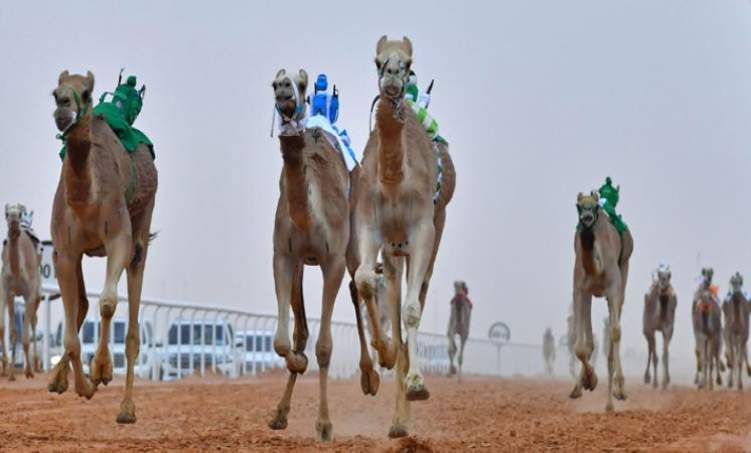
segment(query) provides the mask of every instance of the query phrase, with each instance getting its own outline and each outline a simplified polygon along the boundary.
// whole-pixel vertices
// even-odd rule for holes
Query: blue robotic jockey
[[[319,74],[314,85],[314,93],[310,101],[310,115],[307,121],[306,127],[309,128],[317,127],[323,130],[335,138],[337,143],[336,145],[342,153],[343,158],[348,170],[351,171],[357,164],[357,159],[355,154],[351,147],[351,140],[346,130],[338,128],[335,124],[338,120],[339,108],[339,93],[334,84],[332,95],[328,92],[328,81],[325,74]]]

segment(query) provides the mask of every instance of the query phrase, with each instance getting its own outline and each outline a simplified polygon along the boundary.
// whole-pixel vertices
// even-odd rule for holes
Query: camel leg
[[[405,258],[401,257],[396,257],[384,256],[384,275],[386,283],[388,305],[391,311],[391,335],[392,340],[391,347],[392,356],[395,363],[400,344],[396,339],[401,337],[401,322],[396,320],[401,320],[401,285],[404,272],[404,264]]]
[[[75,390],[78,395],[90,399],[96,391],[96,387],[90,379],[83,371],[81,359],[81,347],[78,332],[85,318],[87,305],[82,305],[82,300],[86,296],[78,294],[81,288],[80,281],[82,277],[80,263],[82,256],[72,257],[67,253],[61,252],[55,252],[53,256],[65,313],[64,353],[63,357],[55,368],[48,389],[53,392],[62,393],[67,389],[67,383],[68,363],[72,364],[75,380]]]
[[[655,338],[652,330],[649,332],[645,331],[644,334],[648,344],[648,353],[646,369],[644,377],[644,384],[651,384],[650,368],[653,356],[655,352]],[[607,345],[604,346],[607,347]]]
[[[375,267],[380,245],[375,235],[368,227],[363,227],[360,233],[359,253],[362,259],[355,273],[355,281],[359,295],[366,305],[373,337],[372,345],[378,352],[379,363],[383,367],[389,369],[393,368],[395,362],[394,347],[389,345],[385,339],[380,324],[380,319],[376,305],[375,297],[377,292]],[[387,277],[387,291],[390,291],[391,285]],[[386,272],[386,264],[383,271]]]
[[[451,322],[452,324],[449,330],[448,339],[449,343],[448,352],[450,363],[449,376],[453,376],[458,372],[454,364],[454,358],[457,352],[457,348],[453,326],[454,321],[452,316]]]
[[[458,379],[461,384],[462,376],[463,354],[467,338],[467,336],[463,334],[460,338],[461,340],[458,358]],[[551,370],[549,374],[553,374]]]
[[[747,344],[745,341],[742,347],[743,359],[743,360],[746,365],[746,369],[748,377],[749,376],[751,376],[751,365],[749,365],[748,356]]]
[[[8,375],[9,381],[15,381],[16,345],[16,335],[15,312],[15,303],[14,296],[10,291],[6,292],[6,297],[5,301],[8,312],[9,322],[9,332],[10,354],[11,358]]]
[[[307,328],[302,297],[302,264],[296,261],[292,256],[274,251],[274,272],[275,284],[278,306],[278,322],[274,340],[274,348],[278,355],[285,358],[289,373],[287,385],[284,393],[279,403],[274,417],[269,423],[269,427],[274,430],[287,429],[287,416],[291,408],[291,398],[297,376],[305,371],[307,367],[307,358],[304,353],[307,337]],[[295,347],[293,351],[289,336],[289,318],[290,304],[295,312],[295,320],[294,333]],[[293,297],[296,301],[291,304]]]
[[[111,322],[116,310],[118,301],[117,294],[117,287],[123,272],[128,265],[133,256],[133,240],[130,228],[130,218],[121,232],[105,243],[107,266],[105,284],[99,300],[99,306],[101,319],[99,344],[90,365],[90,375],[94,385],[102,384],[106,385],[112,380],[113,370],[113,365],[109,347]],[[126,351],[128,345],[126,340]]]
[[[721,343],[722,339],[718,339],[714,346],[713,351],[713,355],[714,361],[713,363],[716,367],[716,382],[718,386],[722,386],[722,375],[723,369],[720,348]],[[711,372],[710,374],[710,380],[711,378]]]
[[[613,357],[609,357],[609,368],[612,361],[613,371],[609,377],[613,388],[611,393],[617,400],[625,400],[626,396],[624,386],[624,378],[620,358],[620,350],[621,330],[620,319],[624,297],[624,293],[623,282],[615,282],[614,286],[618,288],[610,293],[607,298],[610,312],[609,325],[611,330],[610,339],[610,351]],[[653,355],[655,371],[655,383],[657,379],[656,373],[657,359],[657,353]],[[612,404],[609,404],[610,409],[606,408],[608,410],[612,410]]]
[[[395,366],[396,400],[395,412],[392,420],[392,424],[387,435],[391,438],[400,438],[408,435],[408,430],[407,426],[410,420],[411,412],[410,402],[407,400],[406,393],[407,389],[406,380],[407,373],[409,366],[409,361],[407,345],[403,343],[400,332],[397,338],[399,347],[397,353],[397,358]],[[400,322],[399,317],[392,322]]]
[[[435,241],[435,226],[431,223],[416,226],[411,239],[410,261],[408,272],[408,289],[405,303],[402,308],[403,320],[407,333],[409,368],[406,379],[406,397],[408,401],[414,401],[425,400],[429,398],[429,393],[418,365],[417,354],[417,334],[423,310],[420,297],[427,283],[426,276],[429,267]]]
[[[728,337],[728,341],[726,343],[726,351],[725,349],[726,360],[728,367],[728,388],[732,388],[734,385],[734,376],[736,365],[735,367],[736,361],[734,343],[734,337],[732,334]]]
[[[319,441],[328,442],[332,440],[333,428],[329,416],[327,393],[328,372],[333,345],[331,331],[332,315],[336,297],[341,285],[345,270],[345,257],[332,257],[331,261],[321,265],[324,282],[321,319],[319,335],[316,347],[316,354],[319,370],[320,401],[318,419],[316,425],[317,437]]]
[[[670,382],[669,363],[669,346],[671,339],[672,335],[672,331],[663,331],[663,354],[662,358],[663,364],[663,370],[662,389],[666,390]]]
[[[3,286],[4,285],[0,284],[0,343],[2,350],[1,362],[2,368],[0,371],[0,376],[7,376],[7,356],[5,336],[5,302],[6,298],[5,294],[3,290]]]
[[[139,315],[145,266],[148,253],[151,218],[153,209],[153,205],[146,209],[143,216],[133,220],[134,249],[130,262],[127,266],[128,306],[128,328],[126,336],[126,355],[127,365],[126,374],[125,393],[120,405],[120,410],[116,418],[117,423],[124,424],[135,423],[137,419],[133,400],[134,386],[134,369],[140,350],[141,341],[140,336]]]
[[[657,373],[658,365],[658,355],[656,351],[656,339],[653,332],[652,337],[652,353],[651,351],[653,366],[653,374],[654,378],[652,382],[655,389],[658,387],[658,371]]]
[[[597,377],[594,368],[590,365],[589,360],[594,347],[593,342],[593,336],[591,322],[591,302],[592,298],[591,294],[584,294],[581,290],[577,289],[574,299],[576,342],[574,348],[574,353],[581,363],[581,368],[573,389],[570,394],[570,398],[579,398],[582,394],[582,389],[593,391],[596,387],[597,383]]]
[[[352,279],[349,285],[351,298],[354,306],[357,326],[359,345],[360,343],[360,360],[359,365],[361,372],[361,387],[363,394],[375,396],[378,390],[380,382],[380,378],[374,367],[373,361],[371,357],[367,343],[365,331],[363,324],[360,304],[356,285]]]
[[[25,378],[34,378],[32,357],[30,355],[30,346],[31,340],[30,336],[31,324],[31,318],[34,313],[35,296],[32,297],[25,297],[25,313],[23,325],[22,339],[25,361],[24,372]]]

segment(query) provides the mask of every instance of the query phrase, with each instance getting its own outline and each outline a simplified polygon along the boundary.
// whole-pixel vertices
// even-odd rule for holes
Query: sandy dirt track
[[[667,392],[655,391],[632,379],[627,381],[628,401],[618,404],[616,414],[604,414],[604,386],[576,401],[568,400],[569,382],[561,380],[494,379],[467,377],[461,385],[445,377],[427,377],[432,399],[413,405],[414,424],[410,437],[396,441],[386,437],[393,405],[393,382],[386,377],[376,398],[361,396],[358,381],[333,381],[330,388],[330,402],[335,441],[330,445],[316,444],[313,431],[317,405],[318,382],[312,374],[298,381],[287,431],[272,431],[265,426],[283,389],[285,377],[282,373],[233,381],[218,377],[193,379],[177,383],[138,382],[136,397],[138,424],[119,427],[114,421],[122,393],[122,380],[101,388],[90,402],[76,397],[71,387],[63,396],[46,393],[46,376],[38,376],[34,381],[0,382],[0,451],[207,451],[418,451],[498,451],[521,452],[548,451],[707,451],[730,452],[751,450],[751,394],[721,389],[711,394],[680,386]]]

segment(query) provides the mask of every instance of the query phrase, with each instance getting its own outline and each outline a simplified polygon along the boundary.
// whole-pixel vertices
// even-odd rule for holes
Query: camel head
[[[576,206],[578,212],[580,225],[585,229],[589,229],[593,227],[598,220],[599,212],[599,194],[595,191],[591,191],[589,195],[585,195],[582,193],[578,193]]]
[[[60,74],[57,87],[53,90],[52,94],[55,100],[56,108],[53,114],[57,128],[62,132],[69,129],[84,115],[88,113],[91,107],[91,102],[94,86],[94,76],[89,70],[85,76],[76,74],[70,75],[67,69]]]
[[[24,205],[20,204],[5,204],[5,216],[8,227],[8,235],[10,239],[16,239],[20,234],[21,221],[26,214],[26,209]]]
[[[385,34],[378,40],[375,62],[377,67],[379,78],[379,89],[381,97],[389,99],[393,101],[398,101],[403,98],[409,77],[412,60],[412,43],[406,36],[401,40],[389,40]]]
[[[301,119],[305,116],[305,103],[306,91],[308,84],[308,76],[306,70],[300,69],[297,74],[289,73],[284,69],[280,69],[271,85],[274,91],[276,109],[285,121]]]
[[[468,295],[468,288],[465,281],[455,281],[454,284],[455,290],[455,294],[459,295],[460,294]]]
[[[712,283],[713,275],[713,269],[711,268],[702,268],[701,272],[702,280],[702,286],[705,288],[710,288]]]
[[[737,271],[730,279],[730,285],[731,291],[733,295],[742,294],[743,279],[742,275]]]
[[[662,294],[668,291],[670,287],[672,274],[670,268],[664,265],[660,265],[656,272],[656,276],[655,280],[658,288]]]

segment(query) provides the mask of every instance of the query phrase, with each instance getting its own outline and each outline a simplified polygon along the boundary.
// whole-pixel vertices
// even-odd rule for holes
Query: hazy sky
[[[675,342],[680,354],[691,350],[690,299],[700,264],[713,266],[724,292],[732,271],[751,271],[749,188],[751,135],[751,5],[746,1],[604,1],[403,2],[203,2],[136,0],[125,2],[5,2],[0,8],[0,55],[4,63],[0,85],[0,203],[22,201],[36,211],[36,229],[48,238],[51,205],[60,170],[51,92],[62,69],[80,73],[89,69],[96,75],[96,95],[113,88],[121,65],[148,85],[144,109],[136,124],[154,140],[160,183],[152,228],[161,234],[150,250],[144,295],[276,313],[271,262],[273,220],[282,163],[277,140],[269,137],[273,98],[270,84],[278,68],[305,69],[313,76],[324,70],[341,91],[341,125],[347,128],[358,151],[366,140],[369,103],[377,91],[374,50],[380,35],[408,36],[414,41],[414,67],[422,84],[436,80],[431,110],[450,143],[458,179],[421,329],[444,332],[455,278],[467,279],[475,306],[471,334],[483,338],[491,322],[501,319],[511,325],[514,340],[538,342],[546,325],[561,335],[571,295],[576,192],[597,188],[607,174],[622,186],[620,210],[633,230],[635,246],[623,318],[625,344],[644,349],[641,327],[643,295],[659,262],[671,264],[679,300]],[[320,313],[320,274],[317,268],[306,268],[306,303],[309,316]],[[87,287],[98,290],[103,284],[102,261],[86,261]],[[335,318],[351,322],[353,314],[347,290],[340,291]],[[596,301],[595,319],[606,313],[604,302]]]

